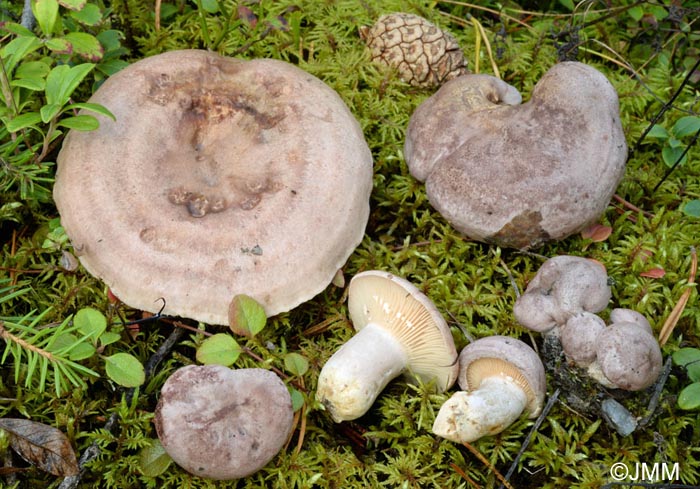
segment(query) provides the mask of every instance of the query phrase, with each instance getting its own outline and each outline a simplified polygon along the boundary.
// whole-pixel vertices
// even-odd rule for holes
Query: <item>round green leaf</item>
[[[92,62],[96,62],[102,59],[104,53],[104,49],[97,39],[97,38],[89,34],[81,32],[70,32],[63,37],[71,44],[74,53],[78,54],[85,59]]]
[[[301,376],[305,374],[309,368],[309,364],[306,358],[301,355],[297,353],[287,353],[284,358],[285,369],[294,375]]]
[[[681,348],[672,355],[673,360],[676,365],[684,367],[687,369],[688,375],[692,381],[700,381],[700,349],[692,348]]]
[[[673,127],[672,132],[676,138],[681,138],[693,134],[699,130],[700,130],[700,117],[696,116],[686,116],[677,120]]]
[[[666,166],[671,167],[677,164],[680,165],[684,164],[687,159],[687,154],[680,158],[684,151],[684,147],[672,147],[668,145],[662,149],[662,157],[664,162]],[[680,163],[677,163],[679,160],[680,159]]]
[[[303,394],[294,388],[288,387],[290,394],[292,402],[292,407],[295,412],[301,408],[304,404],[305,400]]]
[[[667,139],[670,135],[666,129],[662,126],[655,124],[650,130],[647,134],[647,137],[654,138]]]
[[[682,212],[686,215],[692,217],[700,217],[700,199],[696,199],[686,202],[682,208]]]
[[[684,388],[680,393],[678,399],[678,406],[682,409],[686,410],[690,410],[700,408],[700,382],[696,382]]]
[[[99,338],[99,341],[102,346],[105,346],[116,342],[120,340],[121,336],[119,333],[113,332],[106,332],[102,334],[101,334]]]
[[[105,364],[106,372],[109,378],[118,384],[125,387],[136,387],[142,385],[145,380],[145,375],[144,368],[140,361],[135,357],[127,353],[118,353],[105,358]]]
[[[139,467],[142,474],[148,477],[156,477],[164,473],[170,465],[172,461],[172,459],[167,453],[158,439],[152,440],[151,446],[145,447],[139,452]]]
[[[197,350],[196,355],[196,360],[205,365],[212,364],[227,366],[232,365],[240,355],[241,349],[235,339],[229,334],[223,333],[219,333],[204,340]]]
[[[86,336],[90,336],[95,341],[99,338],[106,329],[107,323],[105,316],[99,311],[93,308],[88,307],[79,310],[75,315],[74,320],[74,324],[79,332]]]
[[[76,20],[81,23],[90,26],[96,26],[101,22],[102,18],[102,13],[100,9],[97,5],[93,4],[87,4],[80,10],[71,12],[71,16]]]
[[[236,334],[242,335],[251,338],[258,334],[265,326],[267,317],[263,308],[256,300],[251,297],[244,294],[239,294],[234,297],[229,308],[229,321],[230,329]]]

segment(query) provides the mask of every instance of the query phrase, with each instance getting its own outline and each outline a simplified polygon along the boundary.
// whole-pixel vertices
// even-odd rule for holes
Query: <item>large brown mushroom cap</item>
[[[483,76],[464,75],[449,82],[416,109],[410,120],[405,145],[406,160],[412,175],[425,182],[429,201],[455,228],[471,238],[510,247],[525,248],[536,246],[546,241],[562,239],[595,222],[606,208],[624,172],[627,148],[620,121],[618,98],[614,88],[602,74],[592,67],[576,62],[563,62],[552,67],[535,86],[529,102],[518,106],[516,96],[509,101],[498,94],[511,92],[500,86],[503,82]]]
[[[86,270],[103,280],[122,301],[136,308],[152,311],[160,308],[159,298],[165,298],[165,313],[226,325],[228,305],[235,294],[244,293],[262,303],[268,315],[286,311],[322,291],[362,239],[369,212],[369,196],[372,184],[372,158],[358,123],[335,92],[318,79],[288,63],[272,60],[243,61],[197,50],[169,52],[141,60],[108,79],[89,101],[102,104],[115,114],[116,122],[100,117],[100,129],[91,133],[70,132],[60,153],[54,195],[64,225]]]
[[[262,369],[244,369],[234,370],[218,365],[186,366],[176,371],[164,384],[156,410],[155,423],[159,438],[164,448],[176,463],[192,474],[207,478],[227,480],[245,477],[261,469],[280,451],[290,434],[293,426],[293,413],[290,395],[285,385],[273,372]]]

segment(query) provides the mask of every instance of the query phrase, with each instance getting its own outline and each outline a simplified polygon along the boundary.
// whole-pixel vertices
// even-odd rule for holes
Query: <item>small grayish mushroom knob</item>
[[[494,90],[502,81],[483,75],[464,75],[448,82],[414,111],[409,122],[404,153],[411,174],[426,184],[426,192],[432,206],[459,231],[473,239],[515,248],[534,247],[551,240],[559,240],[580,231],[597,220],[604,211],[624,173],[627,147],[620,120],[618,96],[614,88],[602,73],[594,68],[578,62],[563,62],[552,67],[535,86],[528,102],[518,106],[519,96],[494,96],[500,92],[517,92],[514,88]]]
[[[85,269],[105,282],[116,296],[132,307],[155,312],[165,303],[163,313],[215,324],[227,324],[228,306],[233,296],[246,293],[262,304],[268,317],[291,309],[324,290],[364,236],[372,184],[372,157],[359,125],[338,94],[320,80],[289,63],[268,59],[245,60],[225,57],[202,50],[172,51],[140,60],[110,77],[89,100],[104,105],[115,115],[116,121],[98,115],[100,129],[88,132],[69,131],[59,155],[54,196],[64,226]]]
[[[600,263],[581,257],[563,255],[548,259],[540,268],[535,276],[530,282],[526,290],[514,303],[514,314],[519,323],[525,327],[534,331],[545,333],[558,326],[563,326],[571,316],[585,311],[597,313],[606,307],[612,295],[606,271]]]
[[[599,336],[606,328],[605,322],[595,314],[584,311],[569,318],[565,325],[560,328],[560,342],[566,356],[578,366],[585,367],[591,364],[596,358],[597,341]]]
[[[645,389],[654,383],[660,374],[662,366],[662,356],[658,342],[654,336],[648,321],[642,316],[634,311],[626,310],[618,310],[610,317],[615,321],[606,328],[599,336],[596,345],[596,360],[588,368],[589,375],[606,387],[635,391]]]
[[[444,82],[466,73],[466,60],[457,42],[451,34],[442,30],[422,17],[407,13],[392,13],[380,17],[372,27],[360,27],[360,35],[370,49],[373,61],[382,63],[397,69],[402,80],[412,85],[422,87],[431,87],[438,86]]]
[[[458,365],[456,348],[448,325],[430,300],[407,280],[383,271],[365,271],[354,276],[349,285],[348,304],[350,318],[357,332],[352,338],[333,354],[323,367],[319,376],[316,397],[328,410],[332,418],[337,422],[355,419],[366,413],[380,393],[390,381],[404,372],[425,382],[435,382],[437,389],[441,392],[451,387],[457,378]]]
[[[225,480],[243,478],[261,469],[280,451],[290,434],[293,426],[293,413],[290,395],[285,385],[273,372],[262,369],[242,369],[234,370],[218,365],[186,366],[176,371],[164,384],[156,410],[155,423],[159,438],[164,448],[177,464],[192,474],[207,478]]]
[[[460,364],[459,385],[463,390],[456,393],[441,407],[433,426],[433,432],[439,436],[457,442],[472,442],[484,436],[499,433],[511,424],[526,410],[532,419],[541,412],[546,391],[546,383],[544,367],[538,355],[526,344],[516,339],[503,336],[491,336],[474,341],[465,347],[460,354]]]

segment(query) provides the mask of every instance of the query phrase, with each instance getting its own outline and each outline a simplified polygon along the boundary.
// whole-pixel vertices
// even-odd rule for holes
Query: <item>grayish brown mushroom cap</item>
[[[208,478],[225,480],[245,477],[261,469],[280,451],[290,434],[293,426],[293,413],[290,395],[285,385],[273,372],[262,369],[244,369],[234,370],[218,365],[186,366],[176,371],[164,384],[156,410],[155,423],[159,438],[164,448],[176,463],[192,474]]]
[[[369,196],[372,185],[372,157],[358,124],[337,94],[320,80],[290,64],[273,60],[239,60],[197,50],[169,52],[138,61],[107,80],[89,101],[106,106],[116,117],[116,122],[100,117],[100,129],[89,133],[70,131],[59,156],[54,196],[64,226],[84,267],[104,281],[123,302],[149,312],[160,309],[159,297],[165,299],[165,313],[217,324],[227,324],[227,308],[233,296],[245,292],[263,305],[268,316],[288,310],[322,292],[363,237],[369,211]]]
[[[616,309],[611,316],[612,323],[598,337],[596,345],[596,360],[589,368],[589,374],[602,384],[608,386],[633,391],[644,389],[653,384],[660,374],[663,360],[659,344],[653,333],[649,324],[645,317],[635,311],[624,309]]]
[[[614,88],[602,74],[592,67],[576,62],[563,62],[552,67],[536,85],[528,102],[519,106],[513,88],[494,78],[482,75],[465,75],[448,82],[435,94],[418,107],[411,118],[406,136],[405,157],[411,173],[425,183],[430,202],[455,228],[471,238],[510,247],[525,248],[536,246],[548,240],[559,240],[579,231],[597,220],[606,208],[624,172],[627,148],[620,121],[618,98]]]
[[[595,314],[584,311],[569,318],[565,325],[560,329],[560,337],[561,345],[568,358],[578,365],[584,367],[589,365],[596,359],[596,350],[597,340],[599,336],[606,328],[605,322]]]
[[[526,291],[514,303],[514,314],[519,323],[529,329],[540,332],[547,332],[558,326],[562,326],[574,315],[584,311],[595,313],[605,309],[611,297],[611,290],[607,282],[608,278],[605,269],[600,263],[581,257],[563,255],[546,260],[528,285]]]

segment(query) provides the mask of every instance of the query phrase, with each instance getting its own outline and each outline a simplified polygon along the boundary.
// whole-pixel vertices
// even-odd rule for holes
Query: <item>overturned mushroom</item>
[[[521,99],[514,88],[495,78],[484,75],[463,75],[449,82],[416,109],[410,120],[405,143],[405,157],[412,175],[425,183],[430,202],[455,228],[471,238],[509,247],[530,248],[550,240],[559,240],[579,231],[597,220],[606,208],[624,172],[627,148],[620,121],[618,98],[614,88],[602,74],[592,67],[576,62],[563,62],[552,67],[535,86],[529,102],[518,106]]]
[[[386,272],[378,271],[367,271],[356,275],[350,282],[348,297],[349,314],[357,333],[330,358],[323,367],[319,376],[316,398],[326,406],[335,422],[355,419],[365,414],[380,393],[392,379],[405,372],[426,382],[434,381],[438,390],[443,391],[451,387],[457,378],[457,354],[449,328],[439,312],[428,298],[406,280]]]
[[[116,117],[116,122],[100,116],[100,129],[89,133],[70,131],[59,155],[54,196],[64,226],[85,268],[107,284],[116,296],[132,307],[155,312],[165,300],[164,313],[216,324],[226,324],[228,305],[234,295],[245,293],[260,302],[269,316],[290,309],[323,291],[362,238],[369,213],[369,196],[372,185],[372,158],[359,126],[339,96],[321,81],[291,64],[273,60],[239,60],[200,50],[170,51],[135,63],[108,79],[89,100],[106,106]]]
[[[542,409],[546,388],[546,382],[543,364],[533,349],[519,340],[503,336],[491,336],[474,341],[465,347],[460,354],[459,361],[460,366],[459,385],[463,390],[456,393],[441,407],[433,426],[433,432],[439,436],[457,442],[472,442],[484,436],[499,433],[511,424],[526,410],[531,418],[538,416]]]
[[[192,474],[203,477],[224,480],[243,478],[261,469],[279,452],[290,435],[293,425],[293,412],[290,394],[283,382],[272,372],[262,369],[242,369],[234,370],[218,365],[186,366],[176,371],[164,384],[156,410],[155,423],[159,438],[164,448],[176,463]]]
[[[516,300],[513,313],[520,324],[532,330],[545,333],[558,326],[562,326],[574,315],[584,312],[596,313],[604,309],[611,298],[611,292],[606,271],[600,263],[581,257],[562,255],[547,260],[540,268],[535,276],[530,282],[525,292]]]

